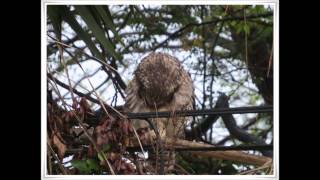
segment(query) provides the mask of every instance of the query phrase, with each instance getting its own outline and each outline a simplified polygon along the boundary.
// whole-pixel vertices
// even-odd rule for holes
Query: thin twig
[[[47,155],[48,163],[47,161],[48,167],[48,174],[51,175],[52,173],[52,166],[51,155],[51,151],[49,151],[48,150]]]
[[[183,168],[183,167],[178,164],[175,164],[175,166],[181,170],[181,171],[187,175],[190,175],[190,173]]]
[[[71,88],[72,91],[76,94],[81,97],[86,97],[86,99],[94,103],[99,104],[100,102],[96,99],[92,97],[89,95],[87,95],[81,92],[74,88]],[[54,77],[53,76],[51,73],[47,73],[47,77],[53,81],[58,85],[68,90],[70,89],[68,85],[60,81]],[[90,92],[89,90],[88,92]]]
[[[270,54],[269,60],[268,63],[269,61],[268,65],[267,78],[269,77],[271,67],[272,61],[273,57],[272,59],[273,55],[273,47],[274,47],[272,43],[272,48]]]
[[[247,35],[247,31],[245,31],[245,53],[246,63],[249,67],[248,60],[248,50]],[[244,16],[244,22],[246,28],[247,26],[246,15],[245,11],[246,9],[243,10]]]
[[[153,121],[149,119],[145,119],[149,124],[149,126],[154,130],[157,140],[157,144],[159,145],[160,151],[160,155],[159,153],[160,159],[160,170],[159,174],[162,175],[160,174],[164,174],[164,169],[163,154],[163,146],[161,141],[161,137],[158,130],[157,126],[152,122]],[[156,113],[156,118],[157,116],[157,111]]]
[[[85,75],[78,80],[73,87],[74,88],[75,88],[80,84],[82,83],[80,82],[87,78],[92,77],[98,73],[102,68],[103,67],[100,67],[98,68],[92,73],[88,75]],[[108,79],[110,78],[109,76]]]
[[[75,100],[75,98],[72,89],[71,91],[72,87],[71,82],[69,74],[68,69],[66,66],[66,65],[63,55],[63,48],[59,45],[61,44],[57,43],[57,46],[59,50],[60,56],[60,61],[63,66],[64,69],[68,80],[69,86],[69,92],[71,93],[72,101],[73,103]]]
[[[239,175],[250,174],[254,173],[260,170],[266,169],[267,168],[271,168],[272,170],[272,160],[271,160],[267,162],[263,165],[257,168],[246,171],[239,173]]]
[[[145,155],[145,150],[144,150],[141,142],[139,138],[139,135],[138,135],[136,130],[134,126],[132,126],[133,128],[134,133],[137,138],[139,145],[140,148],[143,154]]]
[[[57,156],[53,149],[49,143],[49,141],[47,141],[47,146],[48,144],[49,149],[51,152],[51,153],[55,159],[58,163],[58,165],[60,169],[64,175],[68,175],[68,174],[63,165],[62,164],[62,163],[58,157]]]
[[[98,90],[99,89],[108,81],[109,81],[110,77],[107,77],[101,84],[96,87],[94,88],[96,89],[89,91],[91,92],[86,93],[86,96],[88,96],[93,93],[93,92]]]

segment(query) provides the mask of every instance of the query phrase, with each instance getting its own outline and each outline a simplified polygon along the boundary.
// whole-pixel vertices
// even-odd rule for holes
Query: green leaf
[[[107,157],[105,153],[101,150],[98,154],[98,157],[99,161],[103,162],[108,159],[107,158]]]
[[[75,18],[74,14],[70,12],[66,6],[62,6],[63,11],[64,19],[77,34],[81,40],[83,40],[86,44],[87,46],[90,50],[93,55],[103,61],[104,61],[104,57],[103,56],[96,47],[94,43],[92,41],[89,34],[85,32],[81,26],[77,21]]]
[[[235,25],[236,33],[239,34],[242,30],[243,32],[243,28],[244,24],[241,22],[236,24]]]
[[[97,172],[101,169],[100,168],[98,161],[94,159],[87,159],[83,160],[72,160],[71,162],[72,166],[80,171],[80,173],[84,174],[88,174],[93,172]]]
[[[246,34],[250,34],[250,28],[246,23],[243,27],[243,29]]]
[[[230,24],[231,26],[235,26],[237,22],[235,21],[231,21]]]
[[[118,60],[121,59],[120,55],[116,53],[114,48],[110,41],[106,38],[104,30],[98,25],[94,18],[92,14],[89,10],[88,7],[81,5],[77,6],[74,6],[76,10],[80,15],[87,25],[92,31],[93,34],[97,39],[104,47],[105,50],[109,53],[116,59]]]
[[[109,152],[111,149],[111,145],[109,144],[105,144],[102,149],[103,152]]]
[[[55,33],[58,40],[61,41],[61,32],[62,28],[61,23],[62,25],[62,19],[61,12],[59,6],[55,5],[48,5],[47,7],[47,11],[49,19],[50,19]]]
[[[88,174],[89,174],[91,170],[89,168],[86,161],[84,160],[75,160],[71,161],[72,166],[76,168],[81,172],[79,173]]]
[[[108,14],[110,14],[108,7],[105,11],[101,5],[95,5],[94,7],[96,8],[101,17],[104,22],[113,33],[118,41],[124,46],[125,46],[125,45],[118,34],[115,27],[113,22],[111,18]]]
[[[259,14],[267,12],[266,11],[266,10],[263,5],[257,5],[253,8],[251,9],[255,11],[255,13]]]
[[[86,61],[82,59],[81,56],[80,56],[76,54],[76,55],[68,59],[65,58],[65,65],[68,66],[76,64],[79,62],[80,63]],[[57,72],[60,72],[64,70],[65,66],[63,64],[59,63],[59,65],[56,69]]]
[[[116,30],[114,25],[112,21],[105,10],[104,10],[102,6],[98,5],[93,6],[95,7],[95,8],[102,18],[102,19],[104,22],[113,33],[116,33]]]
[[[100,170],[99,166],[98,161],[97,161],[93,159],[87,159],[86,162],[89,170],[94,171],[96,172]]]
[[[99,152],[98,154],[98,158],[100,161],[104,161],[103,160],[102,152]]]

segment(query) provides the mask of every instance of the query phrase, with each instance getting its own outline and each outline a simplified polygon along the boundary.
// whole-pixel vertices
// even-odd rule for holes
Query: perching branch
[[[216,146],[203,143],[196,142],[179,139],[166,137],[163,141],[166,147],[173,147],[178,149],[181,148],[185,148],[185,150],[191,148],[208,148],[207,151],[191,151],[190,153],[196,156],[201,156],[218,159],[225,160],[229,160],[238,162],[243,163],[257,165],[262,165],[266,163],[266,162],[270,162],[272,159],[268,157],[249,154],[247,153],[230,150],[222,151],[224,150],[211,151],[208,149],[215,148],[215,147]]]

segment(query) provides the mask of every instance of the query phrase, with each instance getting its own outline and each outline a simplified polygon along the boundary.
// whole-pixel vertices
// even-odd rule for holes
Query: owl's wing
[[[180,85],[176,92],[174,93],[173,98],[168,109],[170,111],[178,111],[191,110],[193,109],[194,89],[192,81],[190,77],[184,69],[181,73],[182,76]],[[192,117],[175,117],[171,120],[167,122],[170,123],[166,126],[167,136],[183,138],[184,136],[184,129],[187,122],[192,120]]]
[[[172,108],[175,108],[175,110],[191,110],[193,109],[194,93],[194,88],[191,77],[189,75],[186,71],[182,71],[181,75],[182,75],[180,87],[178,89],[174,94],[173,99],[171,103]]]
[[[126,95],[124,109],[127,112],[137,113],[140,112],[146,112],[150,111],[143,99],[139,97],[138,90],[139,92],[139,85],[135,77],[129,84],[127,88],[126,89]],[[138,129],[139,128],[149,127],[147,122],[146,121],[138,120],[133,120],[133,123],[134,127]]]

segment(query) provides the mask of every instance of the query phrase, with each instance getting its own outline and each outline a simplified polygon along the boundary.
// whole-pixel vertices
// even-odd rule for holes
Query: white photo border
[[[41,3],[41,179],[52,179],[56,180],[69,179],[79,179],[83,180],[90,179],[128,179],[126,178],[135,179],[164,179],[162,178],[171,179],[194,179],[198,178],[205,179],[222,179],[226,180],[237,179],[242,179],[251,180],[257,179],[262,180],[279,179],[279,0],[199,0],[130,0],[62,0],[42,0]],[[47,29],[47,5],[60,5],[58,4],[75,5],[85,4],[117,5],[121,4],[134,5],[138,4],[175,5],[245,5],[272,5],[274,8],[274,28],[273,26],[274,60],[273,64],[274,66],[274,102],[273,106],[274,110],[274,130],[273,128],[274,134],[273,136],[274,140],[274,157],[273,161],[274,165],[274,175],[47,175],[47,162],[47,125],[46,121],[47,115],[47,87],[46,83],[47,79],[46,71],[47,67],[47,39],[46,35]]]

